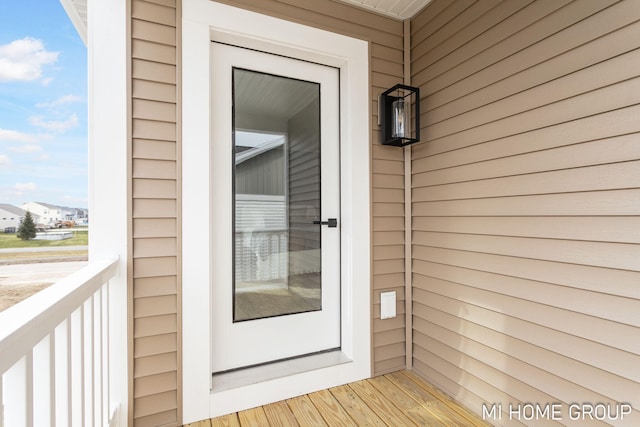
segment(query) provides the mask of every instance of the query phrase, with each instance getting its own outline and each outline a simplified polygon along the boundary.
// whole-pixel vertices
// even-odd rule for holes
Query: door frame
[[[206,0],[182,0],[181,81],[181,234],[181,255],[182,353],[182,410],[184,424],[371,377],[371,290],[370,131],[369,42]],[[211,161],[209,148],[211,107],[210,100],[210,44],[212,40],[332,66],[340,69],[341,203],[341,265],[341,345],[342,361],[336,364],[224,390],[217,390],[213,387],[210,365],[212,328],[210,315],[212,255],[212,200],[209,192],[202,192],[203,180],[210,180]]]

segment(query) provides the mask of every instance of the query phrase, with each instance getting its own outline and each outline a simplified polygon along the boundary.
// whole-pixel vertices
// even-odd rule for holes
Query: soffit
[[[84,43],[86,46],[87,42],[87,0],[59,0]]]
[[[402,20],[411,18],[426,6],[432,0],[337,0],[345,3],[350,4],[388,16]],[[87,0],[59,0],[69,16],[80,36],[86,44],[87,24]]]
[[[401,20],[410,19],[426,6],[431,0],[337,0],[345,3],[354,5],[388,16]]]

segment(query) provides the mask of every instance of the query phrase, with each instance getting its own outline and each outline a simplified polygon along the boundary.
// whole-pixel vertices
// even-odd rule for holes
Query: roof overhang
[[[87,44],[87,0],[60,0],[61,3],[65,11],[69,17],[80,37],[86,46]]]
[[[410,19],[426,6],[431,0],[339,0],[339,1],[364,8],[368,10],[401,20]]]
[[[432,0],[338,0],[344,3],[350,4],[394,18],[401,20],[410,19],[427,5]],[[61,3],[70,19],[84,43],[87,44],[87,0],[60,0]]]

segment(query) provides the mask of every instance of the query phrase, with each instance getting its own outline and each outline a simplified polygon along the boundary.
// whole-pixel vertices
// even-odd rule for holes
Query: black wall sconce
[[[420,102],[419,88],[409,86],[401,84],[397,84],[380,95],[379,102],[379,113],[378,117],[382,132],[382,145],[404,146],[419,142],[420,138]]]

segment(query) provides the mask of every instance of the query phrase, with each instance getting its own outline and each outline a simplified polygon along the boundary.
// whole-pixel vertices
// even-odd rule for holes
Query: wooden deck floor
[[[403,371],[321,391],[225,416],[188,425],[188,427],[249,426],[255,427],[280,426],[388,426],[392,427],[411,426],[480,426],[485,427],[490,425],[454,402],[447,396],[409,371]]]

